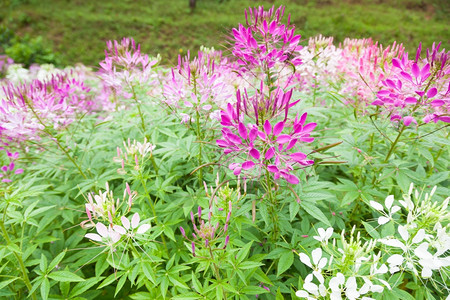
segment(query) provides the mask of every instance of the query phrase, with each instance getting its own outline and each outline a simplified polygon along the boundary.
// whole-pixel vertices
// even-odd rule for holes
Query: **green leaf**
[[[288,250],[282,254],[278,262],[277,271],[277,277],[278,277],[288,269],[290,268],[294,261],[294,253],[290,250]]]
[[[412,295],[405,291],[397,288],[393,288],[395,289],[392,289],[392,293],[396,295],[399,299],[406,300],[415,300],[415,296],[414,298]]]
[[[112,274],[111,274],[105,279],[103,281],[97,288],[98,289],[100,289],[104,287],[109,285],[115,281],[116,281],[117,278],[119,278],[119,275],[115,273],[114,273]]]
[[[255,295],[267,293],[269,292],[265,289],[261,287],[255,286],[245,286],[241,291],[241,293],[248,295]]]
[[[94,277],[96,278],[91,278],[87,279],[84,281],[77,283],[71,291],[70,293],[70,297],[72,298],[79,295],[83,293],[102,280],[105,277]]]
[[[63,296],[67,299],[69,294],[70,288],[70,282],[60,282],[60,290]]]
[[[67,271],[56,271],[49,274],[48,277],[54,280],[62,282],[77,282],[84,281],[84,279],[77,275],[71,272]]]
[[[301,206],[308,214],[327,225],[331,227],[331,225],[328,219],[318,207],[317,207],[315,203],[311,203],[306,201],[302,201]]]
[[[198,293],[202,293],[202,291],[203,289],[201,284],[194,272],[192,272],[191,276],[192,280],[192,284],[196,292],[197,291]]]
[[[239,264],[239,268],[242,269],[253,269],[263,265],[262,263],[251,261],[243,261],[243,262]]]
[[[142,262],[142,264],[141,264],[144,275],[154,284],[156,284],[155,281],[155,276],[154,272],[150,263],[146,262]]]
[[[237,262],[239,263],[241,262],[247,257],[250,250],[251,246],[253,242],[252,241],[248,243],[247,243],[239,252],[236,257]]]
[[[19,277],[15,277],[15,278],[10,279],[0,282],[0,290],[7,286],[11,283],[18,279],[20,279]]]
[[[290,220],[292,222],[298,213],[300,209],[300,205],[295,201],[292,201],[289,206]]]
[[[50,289],[50,284],[48,279],[46,278],[44,278],[40,287],[41,295],[43,300],[49,299],[48,298],[48,297]]]
[[[46,256],[43,254],[41,254],[40,267],[41,272],[45,273],[47,269],[47,264],[48,264]]]
[[[61,261],[62,260],[66,253],[66,251],[64,251],[62,252],[55,257],[51,262],[48,268],[48,271],[50,271],[54,269]]]
[[[122,288],[126,281],[127,277],[128,276],[122,276],[119,281],[116,287],[116,288],[115,292],[114,297],[116,297],[118,293]]]
[[[50,206],[44,207],[34,210],[28,217],[30,218],[33,217],[50,209],[56,206],[54,205]]]
[[[182,283],[179,279],[181,278],[177,278],[174,276],[170,276],[169,274],[169,280],[175,285],[173,286],[177,286],[181,288],[188,289],[190,288],[183,282]]]
[[[284,300],[284,298],[281,292],[280,288],[277,289],[276,300]]]
[[[376,239],[380,239],[381,238],[379,233],[377,231],[373,226],[366,222],[362,221],[363,224],[368,234],[372,237]]]

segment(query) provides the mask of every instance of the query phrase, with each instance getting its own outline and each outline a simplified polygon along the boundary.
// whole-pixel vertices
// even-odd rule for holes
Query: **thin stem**
[[[20,269],[21,269],[23,276],[23,280],[29,291],[33,290],[32,289],[32,286],[28,277],[27,270],[24,265],[22,258],[17,252],[13,250],[13,253],[17,260],[18,260]],[[0,223],[0,228],[7,243],[9,245],[13,244],[6,229],[4,225],[4,221],[3,219]],[[34,291],[32,295],[32,299],[37,299],[35,294]],[[6,208],[9,206],[7,205],[5,209],[4,216],[6,213]],[[13,249],[15,248],[11,248],[9,249]]]
[[[143,176],[141,170],[139,170],[139,178],[142,186],[143,186],[145,194],[146,194],[147,200],[150,206],[154,217],[155,217],[155,221],[157,225],[160,225],[157,215],[155,207],[155,203],[153,203],[153,201],[147,189],[146,184],[144,181]],[[164,244],[164,247],[168,255],[168,250],[165,239],[164,235],[161,235],[163,244]]]
[[[402,127],[393,143],[392,144],[384,160],[384,163],[387,163],[390,157],[394,151],[395,147],[397,144],[402,134],[406,128],[405,124],[404,126],[403,124]]]
[[[220,274],[219,269],[214,260],[214,256],[211,247],[208,247],[210,255],[214,269],[215,274],[218,280],[221,281],[221,277]],[[222,292],[224,296],[225,299],[227,299],[226,291],[225,290],[222,285]]]
[[[266,180],[267,190],[266,192],[269,196],[270,203],[271,207],[270,209],[270,213],[272,220],[273,226],[272,239],[275,243],[278,238],[278,221],[277,208],[277,204],[276,197],[273,196],[272,191],[272,183],[269,172],[270,171],[266,170]]]
[[[131,90],[132,90],[133,98],[133,99],[137,105],[138,111],[141,121],[141,128],[142,126],[144,137],[145,135],[146,130],[144,118],[142,113],[139,101],[137,99],[136,92],[135,94],[134,86],[130,84]]]
[[[43,131],[51,137],[51,139],[55,141],[58,146],[64,153],[67,157],[73,164],[78,170],[81,175],[82,175],[84,179],[87,179],[87,177],[80,167],[68,152],[61,144],[58,138],[54,136],[46,129],[47,127],[42,120],[38,115],[31,104],[28,99],[25,99],[25,101],[28,106],[31,110],[33,114],[39,122],[44,128]]]

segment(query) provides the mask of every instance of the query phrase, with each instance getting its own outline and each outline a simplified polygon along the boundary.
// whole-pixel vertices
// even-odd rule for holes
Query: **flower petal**
[[[93,233],[89,233],[85,235],[85,237],[95,241],[102,242],[102,237],[100,235]]]
[[[108,231],[107,227],[103,224],[99,222],[99,223],[96,224],[96,229],[99,234],[103,237],[107,237],[108,235]]]
[[[122,216],[121,219],[122,224],[125,229],[128,230],[130,229],[130,221],[124,216]]]
[[[137,234],[142,234],[148,231],[151,227],[151,225],[149,224],[144,224],[140,226],[137,231]]]
[[[131,227],[134,229],[138,227],[140,221],[140,217],[138,213],[135,213],[132,218],[131,221]]]

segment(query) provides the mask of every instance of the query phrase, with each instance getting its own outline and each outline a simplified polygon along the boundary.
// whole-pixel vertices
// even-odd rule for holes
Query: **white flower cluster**
[[[372,254],[377,241],[362,242],[359,233],[354,237],[355,226],[353,228],[349,242],[345,237],[345,230],[341,233],[340,240],[334,239],[331,247],[328,247],[328,241],[333,234],[333,228],[324,229],[320,227],[318,230],[319,236],[312,237],[319,241],[330,255],[329,258],[323,256],[322,248],[317,248],[312,251],[312,262],[306,253],[300,253],[299,256],[302,263],[311,268],[314,271],[306,277],[302,289],[296,292],[296,296],[301,298],[312,299],[330,299],[334,300],[343,299],[341,295],[345,295],[345,299],[359,299],[370,300],[370,293],[381,293],[385,287],[391,289],[389,283],[383,279],[382,275],[388,272],[388,267],[384,264],[379,265],[380,257],[380,253]],[[371,266],[368,268],[362,268],[363,264]]]
[[[128,184],[126,184],[126,188],[124,191],[124,196],[122,202],[118,197],[116,201],[111,190],[110,192],[108,183],[106,183],[106,192],[99,191],[98,195],[88,195],[88,202],[85,206],[88,219],[81,224],[82,226],[87,228],[95,226],[97,233],[89,233],[84,236],[94,241],[102,243],[104,245],[112,248],[121,238],[123,236],[134,239],[136,234],[142,234],[146,232],[151,228],[150,224],[143,224],[139,226],[140,222],[140,217],[138,213],[136,213],[132,216],[131,221],[124,215],[130,212],[133,201],[137,194],[136,192],[132,192]],[[121,213],[121,206],[126,205],[126,211]],[[108,222],[107,226],[101,222]],[[119,226],[119,219],[121,224]]]
[[[415,276],[419,276],[419,270],[421,278],[431,278],[434,270],[439,273],[443,268],[450,266],[450,257],[444,256],[446,252],[450,250],[450,238],[448,220],[450,220],[450,213],[448,210],[448,205],[450,197],[445,199],[442,203],[434,202],[431,199],[436,190],[435,186],[429,195],[427,192],[424,197],[416,189],[413,197],[413,184],[411,184],[409,191],[399,202],[407,213],[406,220],[406,224],[399,224],[397,228],[398,235],[391,236],[380,239],[380,242],[395,252],[400,252],[391,256],[388,261],[391,273],[403,270],[412,272]],[[393,220],[392,215],[396,212],[400,211],[400,206],[395,206],[391,207],[394,199],[393,196],[388,196],[385,203],[388,213],[386,214],[381,204],[371,201],[371,206],[386,216],[378,218],[378,223],[382,225],[386,224],[389,220]],[[401,222],[402,218],[397,221]],[[386,221],[387,217],[390,219]]]
[[[450,197],[440,202],[430,200],[436,190],[436,186],[429,194],[422,195],[416,189],[413,196],[413,184],[409,191],[396,206],[394,196],[390,195],[385,199],[384,205],[374,201],[370,201],[370,206],[383,215],[376,219],[380,226],[398,224],[396,231],[392,236],[386,236],[378,240],[369,238],[363,243],[359,231],[356,235],[354,226],[348,241],[342,232],[340,239],[333,239],[333,243],[328,243],[333,235],[333,228],[324,229],[318,228],[318,236],[312,237],[320,242],[322,247],[314,249],[311,253],[311,258],[305,253],[299,253],[300,261],[313,270],[305,279],[301,289],[296,292],[297,297],[309,299],[343,299],[363,299],[368,300],[373,293],[382,293],[385,288],[389,289],[394,288],[388,282],[390,276],[398,272],[405,272],[419,278],[418,282],[424,283],[423,279],[431,279],[433,283],[441,286],[443,293],[448,294],[449,289],[444,280],[450,265],[450,257],[447,255],[450,249],[450,241],[449,226],[450,214],[448,207]],[[381,250],[375,255],[376,245]],[[438,280],[439,275],[443,276],[442,280]]]

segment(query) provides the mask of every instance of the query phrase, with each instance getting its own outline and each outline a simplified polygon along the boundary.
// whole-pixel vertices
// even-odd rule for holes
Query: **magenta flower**
[[[1,172],[0,173],[0,177],[2,182],[9,182],[7,183],[14,181],[10,178],[15,175],[21,174],[25,171],[21,168],[16,169],[16,165],[15,162],[18,158],[20,153],[16,152],[14,153],[10,152],[3,147],[0,147],[0,151],[3,150],[6,152],[8,158],[8,162],[0,168]]]
[[[238,59],[238,63],[246,69],[262,68],[264,70],[270,69],[278,63],[289,63],[295,66],[301,64],[301,61],[296,53],[302,48],[299,44],[301,36],[294,34],[295,26],[290,23],[290,14],[286,25],[281,23],[284,12],[284,7],[282,6],[275,11],[273,6],[269,11],[264,11],[263,7],[253,8],[245,11],[247,28],[240,24],[238,28],[233,28],[234,45],[232,49],[233,55]]]
[[[136,86],[152,86],[155,81],[152,77],[154,73],[154,66],[158,64],[160,58],[152,58],[145,54],[141,53],[140,45],[135,43],[134,39],[128,38],[123,38],[120,42],[116,41],[107,41],[107,50],[105,50],[105,59],[100,64],[99,74],[106,89],[105,93],[109,89],[125,98],[131,98],[134,92],[133,88]]]
[[[238,176],[242,172],[249,174],[251,170],[255,170],[256,176],[260,176],[264,169],[274,174],[275,179],[282,177],[288,182],[294,184],[299,184],[298,178],[291,173],[294,169],[294,165],[298,164],[303,167],[313,164],[313,160],[307,159],[307,155],[302,152],[296,152],[292,150],[301,143],[310,143],[315,139],[309,135],[317,124],[313,123],[304,124],[308,114],[304,113],[300,118],[297,117],[289,123],[288,120],[279,122],[274,125],[268,120],[265,121],[264,125],[260,130],[257,125],[253,124],[244,125],[240,120],[237,125],[233,124],[235,112],[230,107],[226,112],[222,112],[222,124],[224,127],[222,130],[222,139],[218,139],[216,142],[219,147],[224,148],[224,153],[231,156],[234,162],[229,165],[234,174]],[[227,116],[231,115],[232,120]]]
[[[438,53],[439,45],[431,51],[427,50],[427,59],[420,60],[421,44],[416,53],[415,60],[408,60],[407,54],[401,59],[394,58],[391,63],[398,72],[381,82],[383,87],[377,94],[377,98],[371,105],[383,106],[391,117],[391,121],[403,121],[404,126],[408,126],[413,123],[417,124],[417,119],[420,115],[424,123],[441,121],[446,122],[450,122],[449,114],[450,102],[450,83],[447,75],[450,71],[450,65],[447,61],[448,54],[444,50]]]

